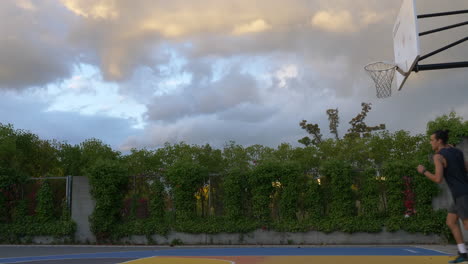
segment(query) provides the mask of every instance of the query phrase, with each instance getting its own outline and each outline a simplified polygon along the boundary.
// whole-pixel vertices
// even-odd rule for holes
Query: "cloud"
[[[355,15],[348,10],[323,10],[314,14],[314,15],[311,19],[311,25],[315,27],[324,31],[336,33],[354,33],[372,24],[375,24],[383,20],[388,16],[389,12],[380,13],[371,10],[367,10],[356,13],[359,15]]]
[[[156,67],[162,63],[156,54],[161,54],[168,46],[175,47],[188,58],[216,55],[225,56],[244,54],[279,52],[294,52],[299,49],[308,52],[318,51],[321,47],[314,39],[321,38],[314,30],[357,31],[369,24],[381,21],[388,4],[359,0],[352,4],[342,0],[322,1],[291,0],[286,6],[282,0],[261,0],[252,5],[248,0],[243,0],[232,3],[209,0],[185,1],[181,0],[169,1],[154,1],[144,0],[130,3],[124,0],[60,0],[64,7],[79,18],[71,30],[70,40],[81,52],[80,57],[84,62],[97,65],[102,69],[105,80],[121,82],[130,80],[140,66]],[[311,19],[318,26],[314,28],[310,23]],[[260,40],[256,33],[262,33]],[[328,40],[320,41],[326,45]],[[334,23],[327,23],[327,19]]]
[[[155,96],[152,103],[148,105],[148,119],[155,121],[172,121],[189,116],[207,115],[233,108],[243,103],[259,103],[259,99],[258,88],[255,80],[250,75],[238,73],[237,69],[235,68],[220,79],[215,81],[210,80],[197,75],[191,85],[186,86],[180,91],[169,94]]]
[[[33,4],[31,0],[17,0],[16,3],[17,6],[23,9],[30,11],[34,11],[36,10],[36,6]]]
[[[70,74],[74,62],[73,57],[75,50],[69,46],[64,36],[65,34],[66,26],[69,21],[57,8],[57,6],[47,2],[40,6],[30,1],[0,1],[0,16],[4,19],[0,26],[0,36],[2,45],[0,45],[0,89],[16,89],[21,90],[32,87],[38,87],[67,78]]]
[[[244,103],[234,107],[221,112],[217,115],[219,120],[222,120],[226,122],[236,121],[244,123],[258,123],[267,120],[276,114],[280,109],[272,106],[268,107],[257,105],[250,103]]]
[[[312,17],[311,21],[312,25],[318,28],[322,29],[326,31],[337,32],[354,32],[357,30],[357,26],[354,23],[351,13],[348,11],[342,10],[344,11],[331,12],[325,11],[321,11],[317,13]]]
[[[375,24],[380,22],[385,19],[389,16],[389,13],[387,12],[383,13],[379,13],[375,11],[368,10],[366,11],[361,13],[360,20],[360,24],[363,25],[367,26],[371,24]]]
[[[290,120],[286,121],[276,118],[261,122],[246,122],[234,120],[227,121],[218,119],[214,116],[204,116],[202,117],[194,117],[180,120],[170,124],[155,123],[147,127],[144,132],[144,136],[138,137],[129,137],[123,145],[126,149],[147,147],[154,148],[162,146],[165,142],[174,143],[183,141],[192,144],[209,144],[217,148],[221,148],[226,143],[230,141],[234,141],[240,144],[245,145],[263,144],[264,145],[274,145],[278,142],[290,142],[290,138],[291,132],[298,137],[301,133],[300,129],[295,120]]]
[[[256,33],[268,30],[271,28],[271,25],[267,24],[264,20],[260,19],[256,19],[258,20],[253,21],[250,23],[241,25],[236,27],[233,32],[234,35],[239,35],[251,33]]]
[[[116,0],[86,0],[82,1],[68,0],[60,0],[64,6],[77,15],[82,16],[87,18],[100,19],[115,19],[119,17],[119,12],[116,8]]]

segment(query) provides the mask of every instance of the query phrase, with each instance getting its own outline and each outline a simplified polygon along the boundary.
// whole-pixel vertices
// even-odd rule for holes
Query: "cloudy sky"
[[[362,0],[163,0],[1,0],[0,5],[0,124],[12,123],[16,129],[27,129],[45,139],[56,139],[76,144],[90,138],[97,138],[123,152],[132,148],[155,148],[167,142],[174,143],[182,141],[191,144],[210,144],[218,148],[232,140],[243,145],[261,144],[275,147],[284,142],[297,145],[297,140],[307,135],[297,124],[303,119],[319,124],[324,134],[329,137],[326,109],[339,108],[342,134],[349,128],[348,122],[359,112],[361,102],[372,102],[373,108],[367,120],[369,125],[385,123],[390,131],[403,129],[416,133],[424,132],[427,121],[453,110],[463,117],[468,117],[468,68],[420,72],[411,76],[402,91],[385,100],[376,98],[374,85],[362,68],[370,61],[393,60],[392,29],[402,1]],[[467,26],[421,38],[421,48],[423,54],[465,37]],[[468,9],[467,0],[416,0],[418,14]],[[447,62],[468,60],[468,44],[464,43],[429,59],[424,63]],[[467,15],[426,19],[418,21],[421,31],[465,21]]]

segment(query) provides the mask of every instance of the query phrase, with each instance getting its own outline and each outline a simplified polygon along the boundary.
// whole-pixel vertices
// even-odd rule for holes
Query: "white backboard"
[[[408,73],[407,75],[403,75],[396,71],[396,83],[398,90],[401,90],[406,80],[416,64],[420,56],[419,33],[417,22],[417,18],[415,0],[403,0],[402,5],[393,29],[393,38],[395,62],[398,67],[403,71]]]

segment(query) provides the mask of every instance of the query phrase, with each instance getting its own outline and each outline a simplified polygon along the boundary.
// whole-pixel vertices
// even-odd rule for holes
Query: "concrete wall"
[[[90,230],[89,217],[92,213],[95,207],[95,203],[90,194],[90,187],[89,182],[87,177],[83,176],[74,176],[72,184],[72,198],[71,215],[72,219],[76,222],[77,226],[77,230],[75,236],[76,241],[84,243],[88,242],[92,243],[96,241],[95,237]]]
[[[468,138],[465,138],[458,146],[457,144],[457,148],[461,149],[464,152],[465,160],[468,160]]]

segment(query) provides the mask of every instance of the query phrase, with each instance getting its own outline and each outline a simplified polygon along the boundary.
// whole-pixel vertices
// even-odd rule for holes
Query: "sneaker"
[[[465,262],[468,263],[468,260],[466,252],[465,254],[459,254],[455,259],[448,262],[449,263],[461,263]]]

